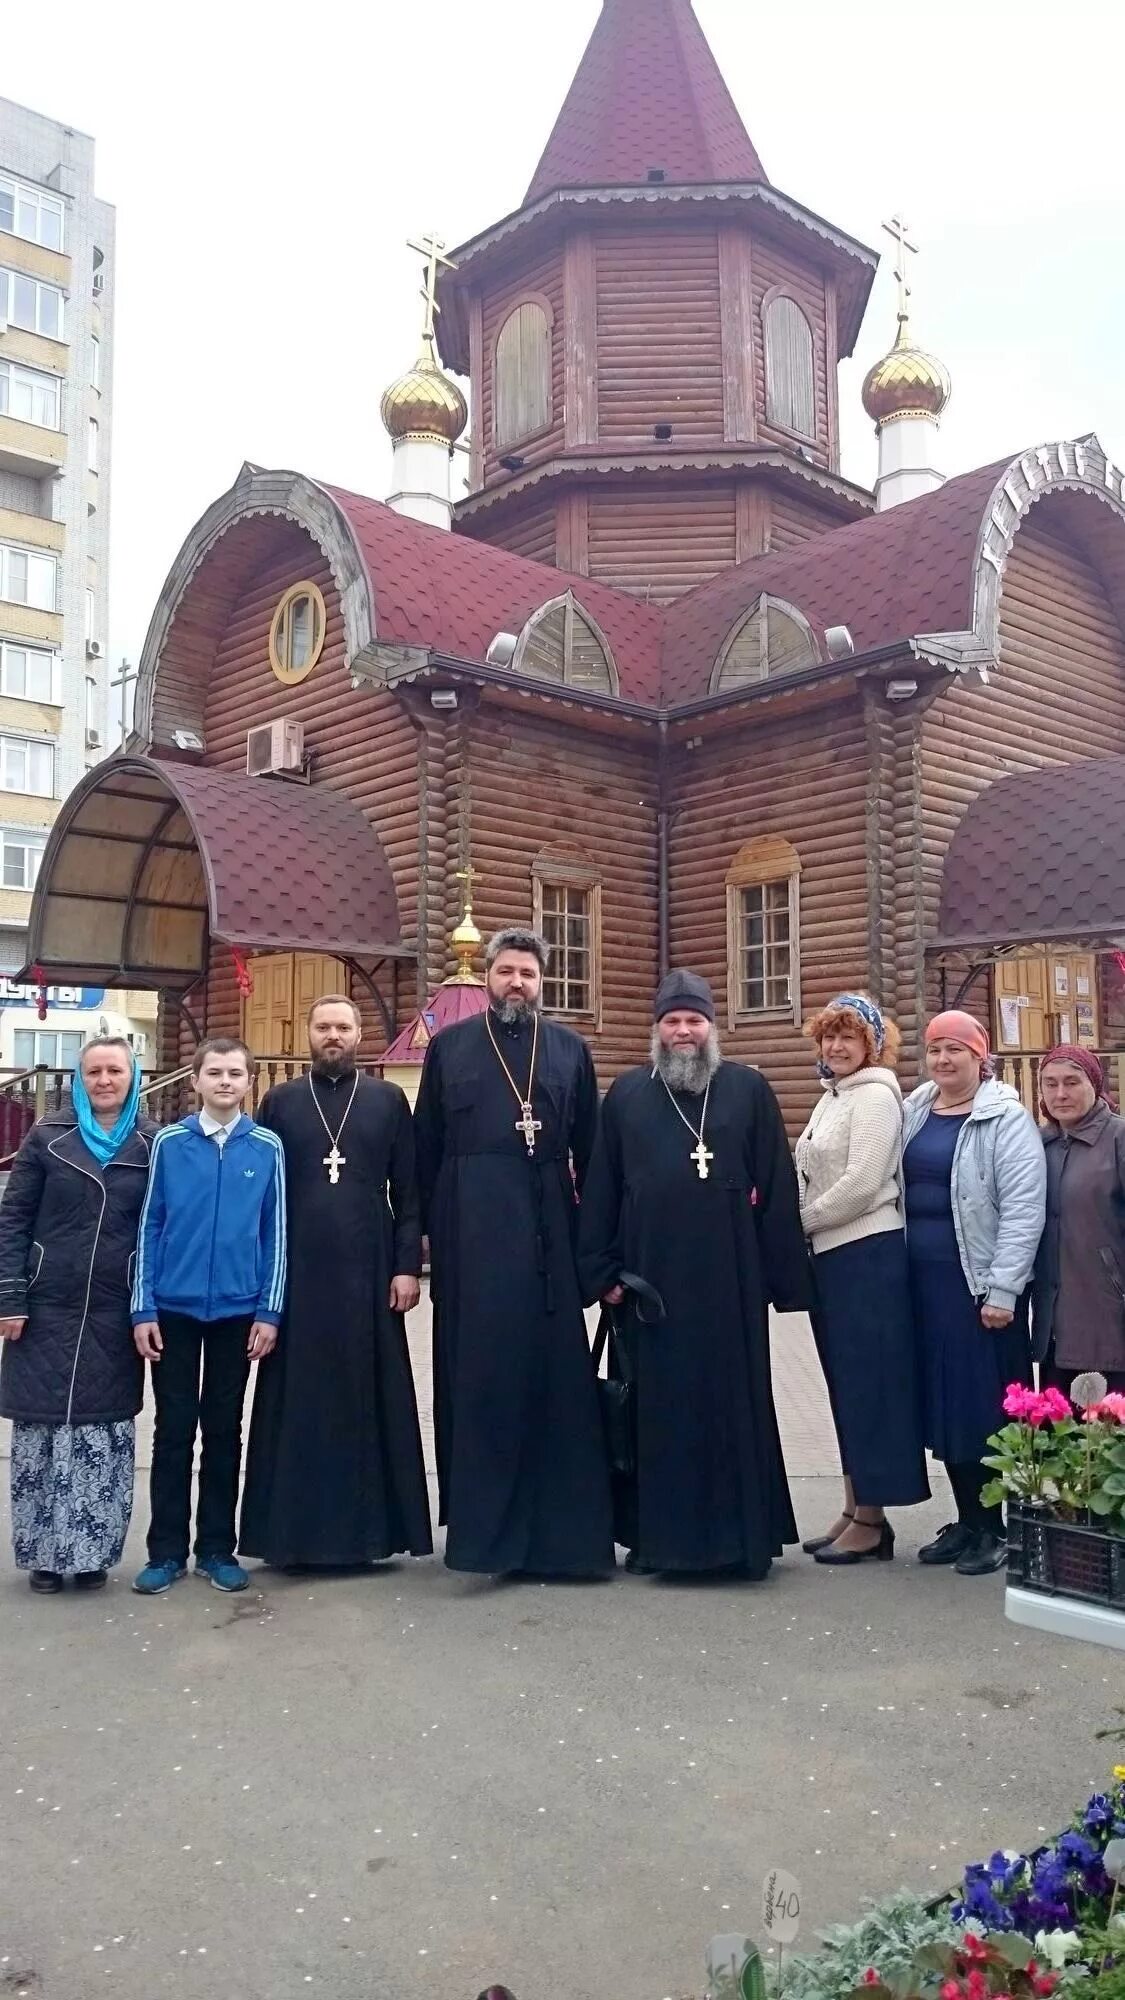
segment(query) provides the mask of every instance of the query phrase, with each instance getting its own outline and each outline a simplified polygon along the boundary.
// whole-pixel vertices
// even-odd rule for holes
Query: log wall
[[[668,602],[736,561],[736,527],[733,480],[688,483],[677,480],[660,486],[629,485],[594,487],[589,498],[588,553],[590,576],[625,589],[656,603]]]
[[[482,294],[481,309],[482,344],[480,385],[473,383],[474,425],[479,427],[483,448],[484,484],[510,476],[499,464],[500,454],[516,453],[531,466],[555,455],[563,447],[564,425],[563,254],[561,244],[547,249],[533,262],[491,282]],[[523,301],[533,299],[546,302],[552,322],[551,343],[551,421],[536,437],[510,443],[497,452],[493,432],[494,370],[496,339],[510,312]]]
[[[657,970],[657,840],[655,742],[639,744],[528,714],[516,714],[485,703],[471,719],[468,750],[472,859],[479,876],[473,914],[484,937],[505,923],[530,923],[533,908],[532,865],[541,854],[589,867],[600,874],[602,935],[602,1018],[600,1027],[576,1018],[571,1024],[591,1042],[603,1088],[622,1069],[643,1060],[648,1046]]]
[[[806,1017],[844,984],[866,983],[868,971],[866,868],[867,770],[864,717],[855,698],[830,709],[751,725],[706,741],[699,749],[673,752],[670,776],[676,807],[671,847],[671,956],[673,965],[690,967],[711,981],[720,1011],[720,1032],[727,1055],[759,1066],[778,1093],[790,1132],[801,1130],[817,1094],[813,1053],[788,1012],[730,1024],[727,1012],[727,872],[743,843],[766,833],[783,837],[796,848],[800,861],[801,1013]]]
[[[830,415],[829,370],[835,381],[836,353],[828,354],[828,330],[824,275],[817,265],[797,259],[792,251],[768,234],[755,232],[752,249],[754,376],[759,442],[792,448],[795,440],[790,432],[770,423],[767,419],[763,308],[771,293],[778,289],[794,299],[810,324],[813,340],[816,430],[815,441],[807,441],[817,461],[828,466],[833,460]]]
[[[654,425],[669,424],[675,444],[723,438],[723,388],[718,229],[690,223],[600,230],[596,237],[597,432],[602,445],[652,443]]]

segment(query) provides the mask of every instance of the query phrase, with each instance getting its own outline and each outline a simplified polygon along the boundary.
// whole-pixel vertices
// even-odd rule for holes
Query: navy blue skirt
[[[909,1506],[929,1499],[922,1433],[922,1410],[904,1233],[896,1228],[813,1255],[818,1305],[813,1317],[814,1334],[828,1389],[844,1472],[851,1480],[858,1506]]]
[[[988,1437],[1007,1421],[1002,1408],[1006,1387],[1013,1382],[1031,1384],[1028,1293],[1018,1301],[1013,1322],[1006,1328],[990,1330],[981,1324],[979,1303],[970,1292],[959,1262],[911,1258],[911,1282],[919,1344],[925,1408],[925,1441],[935,1456],[947,1464],[977,1465],[986,1451]]]

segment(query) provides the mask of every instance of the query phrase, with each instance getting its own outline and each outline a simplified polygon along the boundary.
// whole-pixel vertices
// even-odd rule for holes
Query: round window
[[[274,614],[269,637],[270,662],[273,673],[281,682],[291,685],[303,680],[316,664],[324,645],[326,621],[325,603],[320,590],[315,584],[305,581],[292,586],[283,596]]]

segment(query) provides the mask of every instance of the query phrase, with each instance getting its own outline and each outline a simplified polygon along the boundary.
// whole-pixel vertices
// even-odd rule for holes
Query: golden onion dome
[[[948,403],[951,392],[950,376],[941,362],[916,346],[910,339],[908,322],[904,314],[900,314],[898,335],[893,348],[869,370],[861,391],[864,408],[877,425],[898,417],[915,416],[940,417]]]
[[[434,438],[452,445],[459,437],[467,422],[468,410],[464,396],[456,385],[439,367],[431,340],[426,340],[415,366],[387,389],[381,401],[381,415],[385,427],[393,439],[415,436]]]

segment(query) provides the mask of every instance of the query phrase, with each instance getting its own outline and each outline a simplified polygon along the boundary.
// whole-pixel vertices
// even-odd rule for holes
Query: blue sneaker
[[[234,1557],[209,1556],[196,1558],[195,1574],[208,1580],[213,1587],[228,1593],[240,1592],[248,1587],[250,1578],[248,1574]]]
[[[186,1574],[186,1564],[178,1560],[148,1562],[134,1579],[132,1587],[135,1592],[145,1595],[156,1595],[165,1593],[181,1578]]]

